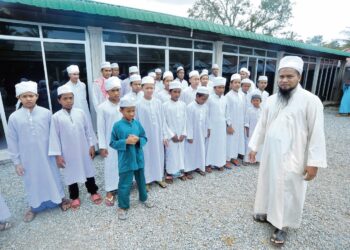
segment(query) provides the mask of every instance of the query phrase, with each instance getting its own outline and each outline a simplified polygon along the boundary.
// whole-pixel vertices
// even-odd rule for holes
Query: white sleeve
[[[99,107],[97,111],[97,128],[98,138],[99,148],[102,149],[108,149],[108,145],[106,139],[106,121],[104,115],[104,113],[102,107]]]
[[[62,154],[62,147],[60,138],[60,134],[58,121],[55,116],[52,116],[51,121],[50,129],[49,146],[49,150],[48,155],[53,156],[63,155]]]
[[[8,123],[7,141],[8,147],[8,151],[11,159],[14,165],[22,164],[21,163],[18,141],[18,136],[13,119],[10,119],[13,117],[10,117]]]

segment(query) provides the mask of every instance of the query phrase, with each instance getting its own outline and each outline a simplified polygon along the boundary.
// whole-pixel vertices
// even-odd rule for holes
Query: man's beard
[[[295,87],[287,89],[281,89],[283,88],[279,87],[278,95],[278,98],[282,104],[287,105],[292,95],[293,90],[297,87],[295,85]]]

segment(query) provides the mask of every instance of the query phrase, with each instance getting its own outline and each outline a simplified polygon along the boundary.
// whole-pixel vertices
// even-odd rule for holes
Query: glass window
[[[232,74],[234,74],[238,72],[238,56],[227,55],[223,55],[222,75],[224,77],[227,79],[226,92],[229,91],[229,85],[230,79]]]
[[[300,82],[301,85],[304,89],[306,84],[306,79],[308,71],[308,63],[304,63],[303,68],[302,76]]]
[[[277,58],[277,52],[271,51],[267,51],[267,57]]]
[[[239,70],[243,67],[247,67],[246,68],[248,67],[248,59],[249,61],[248,57],[243,56],[239,56],[239,67],[238,71]]]
[[[250,72],[250,77],[249,77],[255,84],[256,82],[256,64],[257,58],[254,58],[250,57],[249,60],[249,64],[248,69]]]
[[[257,71],[256,76],[257,74],[256,83],[258,78],[258,77],[265,74],[265,59],[258,59]]]
[[[153,73],[156,68],[161,68],[164,73],[165,59],[165,50],[158,49],[140,48],[139,51],[140,68],[140,72],[141,76],[146,76],[149,72],[153,71]]]
[[[188,48],[192,48],[192,40],[187,40],[177,39],[169,38],[169,47],[173,47]]]
[[[331,84],[332,84],[328,92],[327,96],[327,100],[332,100],[332,96],[335,89],[337,89],[337,85],[335,84],[334,84],[336,80],[338,73],[338,67],[336,66],[334,67],[333,68],[333,76],[331,82],[332,80]]]
[[[307,56],[302,56],[303,61],[305,62],[309,62],[309,57]]]
[[[239,53],[241,54],[252,55],[253,53],[253,49],[244,47],[239,47]]]
[[[170,50],[169,53],[169,70],[173,72],[174,76],[176,76],[176,70],[178,66],[183,66],[185,70],[185,76],[186,80],[188,78],[188,74],[192,69],[192,51],[186,51]]]
[[[323,84],[322,88],[320,92],[319,98],[323,101],[326,99],[326,91],[330,83],[330,75],[332,66],[328,65],[324,68],[326,68],[324,81]]]
[[[222,47],[223,52],[236,53],[238,53],[238,47],[236,46],[227,45],[223,45],[223,49]]]
[[[204,42],[195,41],[194,43],[194,47],[195,49],[206,50],[213,50],[213,45],[212,43]]]
[[[202,71],[200,70],[206,69],[210,71],[212,64],[212,55],[211,53],[207,53],[195,52],[194,55],[194,69],[197,70]]]
[[[21,24],[5,22],[0,22],[0,34],[3,35],[21,36],[30,37],[39,37],[39,31],[38,26],[34,25]]]
[[[310,63],[309,65],[308,72],[307,76],[305,89],[309,91],[313,90],[312,89],[313,80],[315,71],[315,64]]]
[[[166,46],[166,38],[163,37],[153,36],[139,35],[139,41],[138,39],[139,44],[155,45],[162,46]]]
[[[123,33],[115,32],[103,32],[103,41],[107,42],[124,43],[129,43],[136,44],[136,35],[134,34]]]
[[[320,91],[322,84],[324,76],[324,68],[325,66],[323,62],[323,58],[321,61],[319,73],[318,78],[316,91],[316,95],[319,96]]]
[[[316,58],[314,57],[310,57],[310,60],[308,61],[316,63]]]
[[[119,64],[120,76],[121,79],[124,79],[128,77],[128,68],[131,66],[136,66],[137,64],[137,48],[129,47],[108,46],[105,46],[105,59],[108,61],[112,62],[116,62]]]
[[[266,51],[264,50],[254,49],[254,55],[262,56],[265,57],[266,55]]]
[[[76,29],[61,28],[53,27],[43,27],[42,29],[44,38],[60,39],[75,40],[85,40],[85,32],[84,30]]]
[[[270,95],[273,94],[274,83],[275,79],[276,65],[276,60],[271,59],[267,59],[266,62],[265,74],[268,78],[268,84],[266,88],[266,91],[269,92]]]

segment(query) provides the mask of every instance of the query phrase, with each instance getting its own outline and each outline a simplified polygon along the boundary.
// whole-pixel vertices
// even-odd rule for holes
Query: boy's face
[[[156,73],[156,78],[154,79],[158,81],[161,80],[162,73]]]
[[[208,99],[209,95],[204,95],[202,96],[196,96],[196,101],[199,105],[203,105]]]
[[[79,78],[79,74],[80,73],[77,72],[69,74],[70,80],[73,82],[77,82]]]
[[[74,97],[73,93],[65,93],[67,94],[62,94],[60,98],[59,97],[58,101],[62,107],[63,109],[70,110],[72,109],[74,102]]]
[[[217,77],[219,73],[219,69],[215,68],[216,69],[212,69],[212,74],[216,77]]]
[[[28,109],[33,109],[36,104],[37,98],[38,100],[38,95],[31,92],[27,92],[20,95],[19,98],[23,106],[24,107]]]
[[[242,80],[246,78],[248,78],[248,73],[244,71],[240,71],[241,78]]]
[[[200,78],[197,76],[192,76],[189,80],[193,89],[197,89],[197,86],[198,88],[200,82]]]
[[[214,87],[214,89],[215,93],[219,96],[223,95],[225,90],[225,86],[218,86]]]
[[[154,91],[154,85],[152,84],[144,84],[142,87],[142,89],[144,93],[144,97],[147,99],[148,99],[152,98]]]
[[[177,77],[181,80],[185,79],[184,78],[184,70],[179,70],[177,73]]]
[[[131,87],[133,92],[138,93],[141,89],[141,81],[135,81],[131,83]]]
[[[119,102],[120,98],[120,88],[116,87],[112,89],[108,91],[107,91],[109,98],[109,100],[115,103],[115,102]]]
[[[203,86],[207,86],[209,81],[209,77],[205,75],[206,76],[202,76],[200,79],[201,85]]]
[[[252,99],[251,101],[252,105],[256,108],[259,108],[260,106],[261,100],[257,98],[256,99]]]
[[[267,81],[259,81],[258,84],[258,88],[261,90],[265,90],[265,89],[267,86]]]
[[[176,101],[178,101],[179,98],[181,93],[181,89],[172,89],[170,92],[171,100]]]
[[[112,72],[112,69],[110,68],[105,68],[101,69],[102,76],[107,79],[111,76]]]
[[[244,83],[242,86],[242,91],[246,93],[248,92],[251,85],[248,83]]]
[[[133,120],[135,116],[135,107],[126,107],[124,108],[120,108],[120,112],[122,113],[124,118],[129,121]]]
[[[170,82],[174,79],[171,77],[165,77],[167,78],[163,79],[163,84],[165,89],[168,90],[169,90],[169,86]]]
[[[235,91],[236,93],[239,89],[241,84],[240,85],[240,80],[235,80],[231,81],[230,85],[231,89]]]
[[[118,78],[119,74],[119,68],[113,68],[112,71],[112,76],[117,76]]]

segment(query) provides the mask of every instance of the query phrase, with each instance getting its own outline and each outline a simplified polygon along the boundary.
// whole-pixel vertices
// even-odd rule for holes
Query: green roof
[[[57,10],[74,11],[82,13],[106,16],[117,17],[125,19],[169,25],[196,30],[210,32],[230,36],[270,43],[297,48],[332,54],[341,56],[350,57],[350,53],[338,50],[322,47],[312,45],[290,40],[277,38],[270,36],[255,33],[241,30],[227,26],[222,25],[209,22],[155,12],[120,6],[86,0],[0,0],[3,2],[18,4],[28,5],[41,8],[45,8]]]

